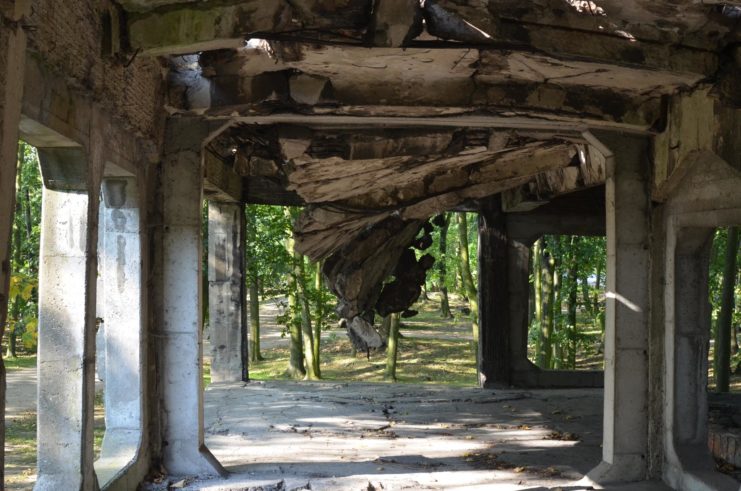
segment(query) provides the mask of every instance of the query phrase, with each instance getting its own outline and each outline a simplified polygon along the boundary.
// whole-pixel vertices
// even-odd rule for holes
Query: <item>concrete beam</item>
[[[316,0],[303,0],[299,2],[283,0],[228,0],[224,2],[202,2],[179,5],[167,5],[144,12],[131,13],[127,18],[127,36],[131,49],[150,55],[181,54],[243,46],[248,37],[259,37],[269,34],[302,30],[360,28],[367,26],[373,2],[369,0],[352,0],[330,4]]]
[[[161,305],[159,333],[160,372],[163,464],[171,475],[202,475],[225,474],[224,469],[204,445],[203,412],[202,321],[202,237],[201,228],[203,157],[202,145],[208,133],[208,125],[192,120],[170,120],[166,129],[164,155],[161,174],[162,240],[162,264],[160,273]]]
[[[244,243],[245,219],[244,205],[223,203],[209,201],[208,210],[209,258],[208,262],[209,312],[209,328],[212,351],[211,377],[212,383],[248,381],[247,364],[247,312],[246,308]]]
[[[590,15],[579,8],[545,3],[524,10],[516,0],[500,0],[475,4],[441,0],[426,2],[421,8],[409,2],[373,2],[369,0],[352,0],[329,4],[315,0],[290,1],[258,0],[230,0],[166,5],[143,12],[129,13],[127,24],[130,49],[154,55],[190,53],[241,46],[248,37],[278,40],[300,40],[309,44],[356,43],[359,47],[370,41],[374,45],[434,48],[457,44],[465,47],[497,46],[506,49],[523,48],[533,52],[564,55],[572,59],[586,59],[614,64],[699,73],[704,76],[712,75],[718,68],[718,56],[714,53],[725,36],[732,36],[734,28],[733,19],[712,18],[695,2],[672,9],[643,4],[638,8],[626,9],[620,0],[608,0],[596,8],[602,12]],[[422,31],[419,26],[422,15],[429,35],[424,41],[414,40]]]
[[[0,326],[5,326],[9,299],[9,284],[11,272],[10,263],[10,249],[12,228],[15,205],[15,191],[18,144],[18,129],[20,121],[24,79],[24,68],[26,56],[26,34],[19,24],[14,25],[5,21],[16,22],[27,12],[28,2],[24,1],[6,2],[7,8],[0,11],[0,24],[4,25],[0,31]],[[0,421],[0,482],[4,482],[5,418]],[[0,408],[4,414],[5,404],[5,370],[0,371]]]
[[[233,168],[227,165],[219,158],[207,151],[204,155],[205,168],[204,169],[204,194],[206,199],[223,202],[236,203],[241,203],[243,200],[243,178],[235,172]]]
[[[86,159],[85,151],[79,146],[66,146],[55,148],[39,148],[40,169],[45,188],[59,191],[80,192],[86,192],[88,185],[88,178],[89,168],[78,164]]]
[[[355,114],[361,114],[358,106],[374,107],[380,100],[387,106],[407,106],[409,115],[425,107],[472,107],[490,111],[500,106],[503,110],[540,111],[563,117],[580,117],[651,128],[664,117],[661,96],[694,87],[703,75],[619,66],[604,61],[599,63],[531,53],[524,50],[472,49],[451,46],[433,50],[421,48],[368,48],[349,46],[319,46],[289,43],[273,43],[286,54],[275,59],[263,48],[248,48],[201,56],[202,67],[191,66],[192,76],[184,76],[185,67],[180,66],[171,86],[173,111],[201,113],[212,116],[242,113],[268,105],[273,108],[277,98],[285,107],[305,110],[318,104],[327,113],[326,105],[355,107]]]

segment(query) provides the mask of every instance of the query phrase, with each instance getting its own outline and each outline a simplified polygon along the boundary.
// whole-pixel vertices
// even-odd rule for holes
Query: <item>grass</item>
[[[470,341],[452,338],[451,334],[468,335],[470,331],[470,319],[460,313],[461,299],[452,296],[451,307],[457,314],[454,319],[442,319],[439,313],[439,303],[434,299],[418,302],[414,308],[420,312],[417,316],[402,321],[402,331],[407,333],[400,339],[397,366],[397,382],[419,384],[448,384],[456,386],[474,386],[477,382],[475,360]],[[383,382],[386,363],[386,352],[354,353],[345,331],[340,328],[323,332],[321,355],[322,380],[334,381]],[[264,360],[251,363],[249,368],[251,380],[285,380],[290,379],[286,372],[289,356],[289,348],[281,347],[261,350]],[[429,338],[437,330],[444,339]],[[204,369],[204,385],[208,382]]]
[[[29,489],[35,480],[36,454],[36,416],[35,412],[23,413],[19,418],[7,421],[6,430],[5,453],[6,457],[5,468],[6,478],[5,489]]]
[[[35,355],[22,355],[15,358],[5,358],[4,362],[6,370],[12,370],[24,368],[35,368],[37,363],[37,359]]]
[[[427,339],[406,337],[400,340],[397,364],[397,381],[403,383],[423,384],[427,383],[446,384],[457,386],[471,386],[477,384],[475,362],[470,343],[466,341]],[[351,345],[344,332],[330,331],[322,341],[321,368],[323,380],[334,381],[384,382],[384,373],[386,365],[386,353],[371,353],[370,358],[364,353],[353,354]],[[264,360],[250,365],[250,379],[255,380],[274,380],[289,379],[286,370],[289,354],[288,348],[276,348],[263,351]]]
[[[37,447],[37,417],[35,412],[27,412],[16,418],[7,420],[5,450],[6,459],[5,472],[5,490],[12,490],[31,489],[36,479]],[[94,451],[95,459],[99,458],[103,437],[105,432],[103,398],[102,393],[97,393],[95,398]]]

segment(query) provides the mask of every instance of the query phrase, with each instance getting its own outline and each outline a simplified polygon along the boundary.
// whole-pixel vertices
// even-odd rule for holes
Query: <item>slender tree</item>
[[[294,263],[296,267],[294,271],[294,279],[300,312],[300,321],[305,362],[306,379],[313,380],[319,379],[317,359],[314,355],[314,344],[312,323],[309,300],[307,291],[306,282],[305,257],[294,250]]]
[[[315,370],[316,375],[321,378],[320,354],[321,348],[321,332],[325,322],[325,302],[322,293],[323,288],[322,267],[321,263],[315,264],[314,277],[315,303],[315,315],[313,341],[313,351]]]
[[[22,177],[22,165],[19,166],[16,176],[15,225],[13,229],[13,243],[12,260],[13,264],[20,265],[22,261],[23,249],[22,251],[23,228],[18,226],[18,220],[22,215],[22,191],[21,187]],[[21,299],[19,294],[16,298],[12,298],[12,303],[10,315],[8,345],[7,347],[6,358],[17,358],[17,336],[21,320]],[[19,146],[19,164],[23,163],[22,154],[22,150]]]
[[[307,375],[307,371],[304,362],[303,332],[300,312],[302,307],[299,304],[298,293],[297,270],[296,257],[294,252],[295,244],[293,236],[289,229],[286,241],[286,249],[291,257],[292,269],[289,275],[288,296],[288,310],[287,317],[290,339],[290,352],[289,363],[287,371],[292,378],[303,378]],[[289,228],[292,221],[291,212],[289,208],[285,208],[287,221]]]
[[[552,367],[553,335],[554,331],[553,306],[555,299],[553,284],[553,273],[555,262],[546,248],[543,256],[541,274],[541,293],[543,301],[543,311],[541,329],[541,352],[539,356],[542,361],[542,367],[547,369]]]
[[[250,319],[249,354],[251,362],[263,361],[260,344],[260,319],[259,314],[260,310],[259,293],[259,274],[257,260],[255,256],[249,256],[248,261],[247,276],[249,295]],[[248,250],[254,250],[255,243],[258,239],[257,234],[256,214],[250,212],[250,207],[247,207],[247,219],[246,236]]]
[[[249,284],[250,310],[250,359],[252,362],[263,361],[264,359],[261,353],[260,338],[260,311],[259,294],[258,281],[256,277],[249,277]]]
[[[532,250],[533,260],[533,268],[534,314],[534,322],[536,333],[536,345],[535,349],[537,366],[542,368],[546,367],[545,361],[545,355],[546,351],[545,347],[547,342],[546,333],[543,329],[544,325],[543,308],[542,284],[543,272],[543,239],[539,238],[535,243]]]
[[[473,346],[474,353],[478,353],[478,338],[479,334],[478,313],[478,304],[477,289],[471,271],[469,252],[468,227],[468,223],[466,213],[457,213],[458,236],[459,242],[458,252],[459,258],[459,267],[463,291],[468,300],[471,312],[473,341]]]
[[[567,276],[568,280],[568,296],[567,301],[568,309],[569,357],[568,364],[571,369],[576,369],[576,357],[578,333],[577,330],[577,305],[578,285],[579,269],[577,243],[578,239],[572,235],[570,243],[568,272]]]
[[[552,277],[552,288],[551,292],[552,300],[550,304],[552,311],[551,315],[552,329],[551,340],[552,338],[553,353],[551,361],[551,368],[556,369],[562,369],[564,360],[563,351],[563,346],[559,339],[561,334],[563,333],[562,298],[563,291],[562,286],[562,273],[561,268],[562,264],[561,257],[562,250],[561,245],[561,237],[555,237],[553,241],[554,245],[551,257],[552,265],[551,269]]]
[[[452,314],[450,308],[447,284],[447,266],[446,262],[447,250],[447,239],[450,221],[450,217],[449,213],[442,214],[442,224],[439,233],[439,259],[437,262],[440,288],[440,310],[442,318],[451,318]]]
[[[735,284],[737,272],[737,259],[739,244],[739,236],[738,227],[729,228],[726,246],[721,295],[721,303],[716,332],[715,351],[716,392],[728,392],[730,383],[730,348],[732,321],[734,308]]]

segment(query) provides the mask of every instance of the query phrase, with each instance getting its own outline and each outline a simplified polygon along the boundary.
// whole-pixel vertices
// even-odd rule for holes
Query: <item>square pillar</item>
[[[505,216],[502,210],[501,195],[484,200],[479,218],[479,342],[478,369],[480,385],[485,388],[494,387],[508,387],[511,383],[511,373],[510,350],[508,241],[506,229]]]
[[[165,144],[165,154],[161,171],[160,195],[162,202],[162,260],[160,276],[161,310],[158,337],[161,344],[158,348],[160,355],[161,416],[163,464],[169,473],[175,475],[202,475],[225,474],[224,470],[205,446],[203,423],[202,302],[202,183],[203,179],[202,146],[206,136],[207,126],[198,120],[174,119],[168,122]]]
[[[650,207],[648,178],[650,167],[647,156],[648,146],[645,138],[611,135],[605,135],[602,140],[614,153],[608,160],[606,191],[607,267],[606,298],[605,369],[603,447],[603,462],[587,475],[590,480],[601,483],[643,480],[647,475],[648,418],[648,348],[650,257]]]
[[[209,325],[212,352],[211,373],[212,383],[247,381],[247,328],[245,302],[244,249],[244,239],[245,219],[244,206],[240,204],[209,201],[208,208],[208,249]]]
[[[93,468],[93,433],[95,306],[97,263],[95,234],[97,230],[97,204],[86,192],[45,189],[42,200],[42,221],[39,284],[38,395],[38,477],[35,490],[96,489],[97,484]]]
[[[105,383],[105,430],[100,459],[94,464],[101,486],[119,476],[120,472],[133,461],[138,454],[142,436],[142,417],[143,369],[142,330],[141,231],[138,188],[136,179],[129,177],[105,178],[102,184],[103,202],[100,215],[102,220],[100,237],[102,270],[102,289],[98,296],[102,299],[102,306],[104,333],[102,350],[105,354],[106,365],[97,367]]]
[[[507,253],[508,275],[508,291],[510,351],[511,383],[517,385],[517,374],[532,372],[538,369],[528,360],[528,342],[530,299],[530,261],[531,257],[530,248],[533,242],[520,240],[510,236]]]

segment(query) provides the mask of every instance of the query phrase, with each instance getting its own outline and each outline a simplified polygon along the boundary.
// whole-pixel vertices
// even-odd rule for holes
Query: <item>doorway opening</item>
[[[605,299],[606,265],[606,242],[604,237],[595,237],[571,235],[544,235],[531,246],[528,354],[529,360],[543,370],[602,370],[604,361]]]

